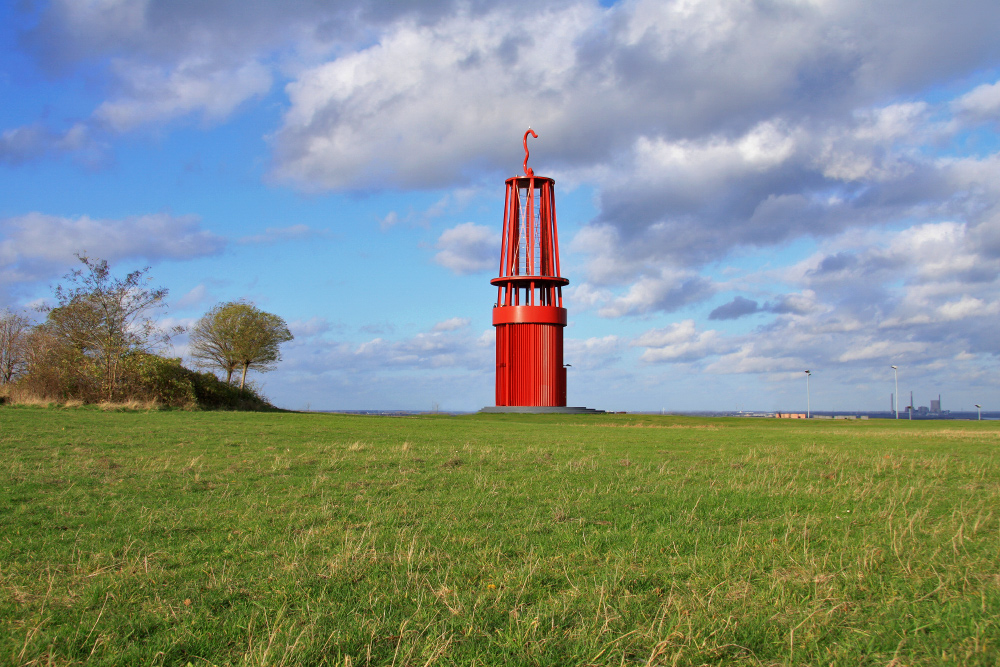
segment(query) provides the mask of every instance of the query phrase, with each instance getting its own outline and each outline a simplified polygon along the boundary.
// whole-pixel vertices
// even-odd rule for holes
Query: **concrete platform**
[[[604,410],[581,407],[551,406],[487,406],[478,411],[481,413],[506,413],[529,414],[605,414]]]

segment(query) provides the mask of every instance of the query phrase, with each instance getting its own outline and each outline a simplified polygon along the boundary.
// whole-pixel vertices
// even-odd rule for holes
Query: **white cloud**
[[[558,133],[556,118],[565,114],[565,102],[561,94],[574,62],[573,42],[594,19],[595,10],[582,5],[568,4],[557,10],[549,9],[523,13],[505,10],[478,17],[463,11],[432,25],[404,20],[385,33],[377,44],[305,71],[285,89],[292,104],[276,137],[277,175],[308,189],[348,189],[392,186],[425,187],[467,180],[466,170],[473,164],[496,168],[516,157],[517,144],[497,154],[503,138],[515,136],[531,123]],[[505,98],[518,101],[514,105],[498,103]]]
[[[578,339],[570,337],[564,339],[564,360],[578,370],[603,369],[619,361],[622,342],[617,335],[607,335],[602,337],[592,337],[584,339]]]
[[[0,133],[0,162],[15,165],[31,160],[42,155],[50,149],[53,141],[50,133],[39,123],[7,129]]]
[[[766,304],[765,309],[772,313],[785,314],[803,315],[816,312],[823,309],[818,303],[817,305],[815,292],[811,290],[804,290],[800,293],[796,293],[779,295],[775,300]]]
[[[913,267],[919,277],[926,279],[937,280],[967,272],[975,267],[978,259],[974,250],[968,247],[966,240],[966,225],[962,223],[949,222],[915,225],[904,232],[896,235],[888,249],[889,254]]]
[[[175,301],[174,305],[178,308],[188,308],[200,306],[207,303],[211,300],[207,287],[203,284],[199,284]]]
[[[721,168],[737,162],[752,170],[772,169],[788,160],[801,142],[804,126],[866,108],[885,98],[884,90],[918,90],[950,70],[987,65],[997,50],[987,26],[999,13],[985,1],[967,8],[960,19],[948,14],[946,32],[941,32],[941,12],[931,5],[893,16],[888,30],[884,14],[852,4],[817,5],[780,3],[763,12],[753,4],[720,2],[676,3],[641,0],[604,10],[584,2],[569,2],[528,12],[496,10],[474,15],[468,8],[436,21],[402,20],[382,32],[373,44],[301,72],[286,90],[292,105],[277,136],[278,174],[307,189],[420,186],[468,180],[468,168],[511,168],[518,164],[517,146],[508,147],[509,139],[529,125],[543,132],[549,157],[590,170],[634,149],[669,148],[666,164]],[[883,143],[902,134],[922,112],[922,103],[903,102],[858,119],[855,139]],[[848,166],[842,155],[835,172],[851,178],[871,170]],[[913,35],[942,35],[916,48]]]
[[[444,231],[440,236],[435,247],[440,251],[433,257],[436,263],[460,275],[485,271],[499,265],[500,234],[489,227],[466,222]]]
[[[318,339],[309,344],[296,347],[297,353],[288,355],[288,361],[296,372],[322,373],[336,369],[349,369],[376,374],[401,372],[409,370],[459,368],[482,371],[489,367],[492,355],[491,350],[480,343],[478,337],[455,330],[418,333],[408,338],[394,340],[378,337],[359,343]]]
[[[569,246],[570,251],[585,254],[588,258],[585,267],[587,278],[597,286],[627,284],[638,274],[642,272],[643,264],[633,260],[620,244],[620,234],[612,224],[592,224],[584,227],[574,236]],[[599,292],[585,293],[585,296],[595,298]]]
[[[385,231],[393,227],[399,222],[399,216],[395,211],[391,211],[379,221],[380,230]]]
[[[688,362],[698,360],[710,355],[718,354],[728,346],[715,330],[697,331],[695,321],[688,319],[672,324],[666,328],[650,330],[636,338],[630,345],[646,348],[641,356],[642,360],[650,363],[665,362]]]
[[[324,317],[315,316],[306,320],[295,320],[288,323],[289,331],[294,335],[297,340],[319,336],[331,330],[331,325]]]
[[[568,304],[570,304],[574,310],[581,310],[591,308],[605,302],[612,297],[612,292],[595,288],[591,285],[587,283],[580,283],[580,284],[568,286],[562,290]]]
[[[979,298],[964,294],[955,299],[947,300],[949,290],[938,290],[945,293],[934,295],[909,293],[894,316],[887,318],[879,324],[880,328],[888,329],[911,328],[917,325],[926,325],[942,323],[967,321],[971,318],[986,318],[995,319],[1000,312],[1000,301],[989,302]]]
[[[781,374],[793,371],[801,371],[804,363],[798,358],[785,354],[771,352],[759,353],[754,344],[749,343],[741,346],[738,350],[721,356],[716,360],[705,367],[705,372],[715,374]]]
[[[686,344],[698,335],[696,331],[696,324],[693,320],[690,319],[675,323],[664,329],[649,330],[634,341],[634,345],[645,347],[663,347]]]
[[[266,94],[271,85],[271,75],[265,67],[255,62],[246,63],[231,69],[221,69],[214,63],[196,59],[183,62],[168,71],[163,68],[119,61],[115,67],[123,87],[123,95],[116,100],[104,102],[94,113],[94,119],[118,132],[127,132],[141,125],[170,120],[195,112],[201,112],[206,121],[217,121],[229,116],[243,101]]]
[[[627,315],[641,315],[656,311],[663,312],[672,312],[704,299],[715,291],[710,281],[697,275],[664,270],[658,276],[644,276],[632,285],[624,295],[613,298],[609,304],[597,312],[602,317],[619,317]]]
[[[38,212],[0,220],[0,282],[15,282],[45,279],[77,263],[74,254],[85,254],[112,262],[138,258],[150,261],[164,259],[185,259],[216,255],[224,249],[226,240],[202,228],[196,216],[176,216],[157,214],[115,219],[96,219],[85,216],[70,218],[47,215]]]
[[[1000,302],[996,301],[988,304],[982,300],[971,296],[965,295],[961,299],[943,304],[936,310],[944,321],[955,321],[977,316],[996,315],[1000,310]]]
[[[89,124],[82,122],[76,122],[64,131],[56,131],[38,122],[31,124],[0,131],[0,162],[15,166],[48,156],[70,154],[76,163],[88,168],[104,166],[108,160],[108,145],[94,137]]]
[[[467,327],[471,322],[470,318],[453,317],[435,324],[432,328],[433,332],[455,331]]]
[[[858,110],[853,115],[853,123],[831,127],[817,138],[819,146],[813,165],[825,177],[831,180],[850,183],[868,181],[880,182],[897,180],[914,172],[913,160],[918,159],[910,148],[930,138],[936,126],[928,120],[928,104],[921,102],[913,102]]]
[[[927,343],[884,340],[879,341],[863,341],[852,346],[838,357],[838,361],[845,362],[878,359],[895,360],[924,352],[928,347]]]
[[[634,149],[637,172],[644,178],[682,180],[684,188],[707,187],[748,171],[764,171],[778,166],[794,155],[796,148],[796,137],[783,124],[775,121],[765,121],[750,129],[742,136],[732,139],[719,135],[673,141],[660,138],[638,137]]]
[[[995,122],[1000,120],[1000,81],[992,84],[982,84],[959,98],[952,103],[952,107],[959,112],[968,114],[978,119],[987,119]]]

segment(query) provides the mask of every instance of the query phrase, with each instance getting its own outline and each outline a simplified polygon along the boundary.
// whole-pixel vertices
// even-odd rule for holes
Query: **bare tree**
[[[251,303],[237,301],[217,304],[192,327],[190,337],[191,356],[199,367],[219,369],[226,374],[226,381],[230,382],[237,369],[241,370],[240,389],[244,387],[248,370],[264,372],[272,370],[280,359],[280,345],[293,339],[284,320],[279,316],[262,311]]]
[[[28,340],[33,325],[30,319],[24,315],[5,309],[0,312],[0,384],[8,384],[23,373],[27,365],[29,349]]]
[[[151,351],[167,342],[171,336],[181,330],[178,326],[169,331],[162,331],[150,315],[151,311],[163,306],[168,289],[148,287],[148,267],[131,272],[123,278],[114,278],[106,261],[77,254],[84,268],[74,270],[65,276],[66,284],[57,286],[55,293],[57,305],[49,310],[44,326],[57,341],[92,362],[98,374],[101,393],[105,399],[112,400],[121,383],[125,361],[130,353]]]

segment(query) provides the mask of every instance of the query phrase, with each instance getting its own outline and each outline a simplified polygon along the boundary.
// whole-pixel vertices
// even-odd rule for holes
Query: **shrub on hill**
[[[198,408],[209,410],[237,410],[270,411],[277,410],[250,382],[242,389],[221,380],[209,372],[199,372],[183,369],[190,377],[195,397],[195,403]]]
[[[275,409],[251,384],[242,389],[219,380],[213,373],[193,371],[181,365],[181,360],[143,352],[133,352],[125,358],[119,378],[118,402],[185,409],[266,411]],[[93,365],[83,355],[71,356],[58,359],[41,358],[39,362],[50,361],[54,363],[37,363],[18,381],[5,387],[6,399],[15,403],[66,403],[86,404],[106,402]]]
[[[278,346],[292,338],[282,319],[242,302],[225,305],[237,313],[234,326],[223,329],[222,341],[232,346],[232,366],[224,367],[230,379],[235,368],[243,368],[239,389],[213,375],[184,368],[180,359],[161,357],[172,336],[183,332],[181,327],[163,328],[153,319],[153,313],[164,306],[168,289],[150,287],[147,267],[120,277],[113,275],[107,261],[78,254],[82,267],[71,271],[54,291],[55,305],[43,308],[46,320],[34,326],[26,316],[6,310],[0,312],[0,402],[163,406],[188,409],[275,410],[251,385],[244,386],[247,370],[270,370],[279,358]]]

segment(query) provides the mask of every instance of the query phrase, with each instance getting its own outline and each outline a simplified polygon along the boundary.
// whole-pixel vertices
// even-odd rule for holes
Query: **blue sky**
[[[811,369],[811,408],[818,410],[887,410],[897,364],[900,391],[922,406],[941,393],[945,409],[1000,406],[1000,133],[1000,6],[995,2],[880,2],[808,0],[762,3],[709,0],[608,2],[407,2],[61,0],[0,3],[0,304],[14,310],[42,304],[81,252],[107,259],[121,272],[149,265],[156,283],[171,290],[161,322],[189,326],[219,301],[246,298],[286,319],[295,335],[276,371],[253,377],[276,404],[288,408],[473,410],[493,403],[493,334],[490,319],[503,209],[503,180],[521,171],[523,131],[533,126],[531,167],[555,180],[569,323],[566,333],[570,404],[618,410],[805,409],[804,369]],[[169,354],[186,356],[186,337],[178,336]]]

